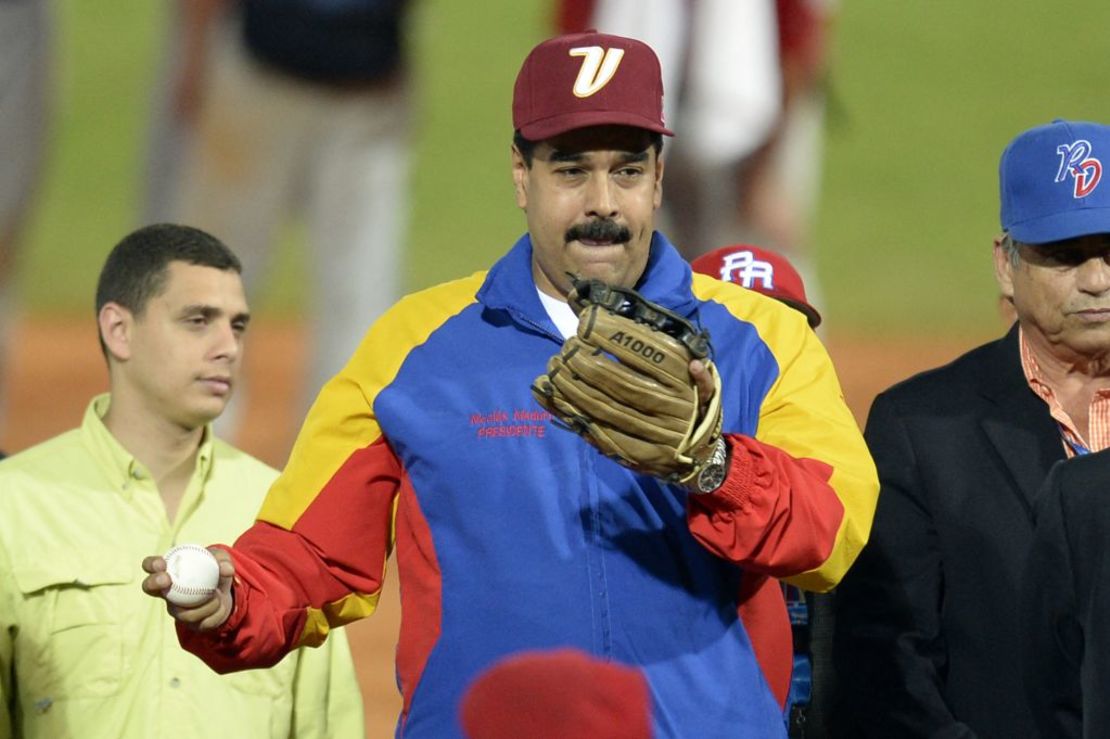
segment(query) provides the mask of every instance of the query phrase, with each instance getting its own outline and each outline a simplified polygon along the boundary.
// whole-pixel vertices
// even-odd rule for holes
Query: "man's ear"
[[[1002,297],[1009,300],[1013,300],[1013,271],[1014,267],[1008,252],[1002,245],[1003,236],[999,235],[994,240],[993,256],[996,280]]]
[[[512,170],[516,203],[519,208],[526,211],[527,205],[527,191],[529,170],[523,156],[515,144],[511,145],[511,152]]]
[[[133,334],[134,318],[130,310],[114,302],[107,302],[101,309],[98,315],[98,325],[101,338],[110,355],[119,361],[125,361],[131,357],[131,342]]]

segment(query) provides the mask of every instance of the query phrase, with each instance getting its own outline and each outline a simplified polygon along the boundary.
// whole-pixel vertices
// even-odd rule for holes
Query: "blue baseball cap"
[[[1093,234],[1110,233],[1110,171],[1103,183],[1103,158],[1110,167],[1110,126],[1087,122],[1059,120],[1025,131],[1012,140],[1003,152],[999,167],[1002,228],[1018,243],[1041,244]]]

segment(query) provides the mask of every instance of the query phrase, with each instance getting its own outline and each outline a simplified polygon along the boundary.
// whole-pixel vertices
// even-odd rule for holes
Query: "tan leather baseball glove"
[[[576,280],[569,301],[580,317],[577,335],[566,339],[561,351],[549,359],[546,373],[537,377],[531,388],[538,402],[569,429],[581,435],[599,450],[633,470],[684,485],[694,479],[710,458],[721,433],[720,379],[712,360],[708,334],[683,317],[647,299],[634,290],[607,285],[599,280]],[[711,373],[715,386],[710,398],[701,397],[688,368],[692,359],[700,359]]]

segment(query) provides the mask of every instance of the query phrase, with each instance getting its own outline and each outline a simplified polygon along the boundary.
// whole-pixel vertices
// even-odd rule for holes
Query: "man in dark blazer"
[[[1022,624],[1024,675],[1028,702],[1042,737],[1058,739],[1110,737],[1110,544],[1110,451],[1103,451],[1053,468],[1039,495],[1036,516],[1037,522],[1023,589]]]
[[[1037,736],[1021,681],[1020,590],[1032,535],[1036,494],[1052,465],[1066,457],[1108,446],[1107,430],[1094,423],[1110,400],[1099,391],[1110,386],[1110,174],[1101,182],[1103,156],[1110,166],[1110,127],[1059,121],[1021,133],[1004,151],[1000,166],[1002,236],[995,241],[995,272],[1003,296],[1012,303],[1018,320],[1006,336],[971,351],[947,366],[918,375],[879,395],[872,406],[865,433],[883,485],[869,543],[838,589],[834,653],[838,683],[835,735],[843,737],[1013,738]]]

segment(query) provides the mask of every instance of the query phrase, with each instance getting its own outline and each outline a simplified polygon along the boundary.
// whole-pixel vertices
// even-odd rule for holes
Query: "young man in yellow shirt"
[[[171,619],[135,585],[143,574],[135,564],[148,551],[164,551],[176,543],[230,540],[251,524],[276,471],[214,437],[209,424],[222,412],[236,384],[249,315],[236,256],[217,239],[194,228],[159,224],[126,236],[109,255],[98,282],[96,303],[100,342],[108,363],[110,392],[92,399],[81,426],[5,460],[0,466],[0,738],[120,737],[363,737],[364,727],[361,699],[349,650],[341,632],[319,649],[297,650],[271,668],[222,677],[179,648]]]

